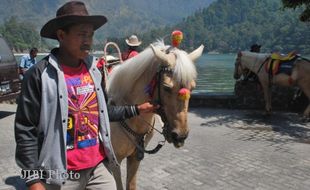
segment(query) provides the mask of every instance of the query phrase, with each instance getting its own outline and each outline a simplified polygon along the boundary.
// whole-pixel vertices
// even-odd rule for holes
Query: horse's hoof
[[[310,122],[310,117],[308,116],[304,116],[301,118],[301,122],[306,123]]]
[[[272,114],[272,112],[270,111],[265,111],[263,115],[266,117],[270,117]]]

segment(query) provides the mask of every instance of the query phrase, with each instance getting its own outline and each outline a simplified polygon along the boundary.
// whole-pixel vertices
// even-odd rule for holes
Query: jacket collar
[[[57,56],[59,49],[60,48],[56,48],[52,49],[48,59],[48,61],[51,65],[58,70],[62,70],[58,62],[56,54]],[[84,59],[84,63],[85,63],[87,68],[90,69],[92,67],[93,57],[93,56],[88,55],[90,56],[88,56]]]

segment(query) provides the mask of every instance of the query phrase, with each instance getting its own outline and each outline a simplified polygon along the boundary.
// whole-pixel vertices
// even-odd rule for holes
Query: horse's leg
[[[114,166],[110,166],[112,172],[115,180],[116,181],[117,189],[118,190],[123,190],[123,187],[121,175],[121,167],[119,166],[120,167]]]
[[[297,63],[295,69],[293,70],[292,77],[294,80],[296,77],[297,84],[307,97],[308,99],[308,105],[303,114],[304,117],[306,118],[310,118],[310,90],[309,86],[310,82],[309,71],[310,73],[310,67],[308,63],[301,65],[301,63]]]
[[[267,115],[270,115],[271,113],[271,88],[269,86],[268,82],[261,83],[262,85],[263,90],[264,94],[265,104],[265,110]]]
[[[303,114],[304,117],[306,118],[310,118],[310,103],[309,103]],[[309,99],[309,101],[310,101],[310,100]]]
[[[309,118],[310,118],[310,89],[308,85],[307,87],[307,83],[300,83],[298,84],[301,89],[307,97],[308,99],[308,105],[303,114],[304,117]]]
[[[141,162],[137,160],[137,153],[136,151],[128,157],[127,158],[127,174],[126,189],[129,190],[134,190],[136,189],[137,173],[140,163]],[[147,146],[154,134],[154,130],[150,131],[149,132],[145,137],[145,147]]]
[[[127,158],[127,177],[126,186],[126,190],[136,190],[136,181],[138,168],[140,164],[140,160],[139,162],[136,157],[136,152],[134,153],[128,157]]]

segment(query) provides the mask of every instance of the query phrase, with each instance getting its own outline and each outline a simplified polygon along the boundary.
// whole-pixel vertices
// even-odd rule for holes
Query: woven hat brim
[[[130,43],[128,39],[125,40],[128,45],[131,46],[138,46],[143,42],[139,41],[138,43]]]
[[[42,28],[40,32],[40,35],[43,37],[57,40],[56,30],[60,29],[71,24],[75,24],[84,23],[91,24],[94,26],[94,30],[96,30],[107,22],[107,18],[104,16],[100,15],[84,16],[78,16],[72,15],[68,16],[64,16],[55,18],[47,22]]]

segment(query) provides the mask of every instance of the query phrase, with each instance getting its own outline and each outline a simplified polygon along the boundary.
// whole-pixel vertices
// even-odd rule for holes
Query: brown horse
[[[119,105],[129,104],[133,105],[142,103],[146,101],[152,101],[160,104],[160,108],[159,115],[164,123],[163,132],[164,137],[169,143],[173,143],[176,148],[183,146],[184,142],[188,135],[189,131],[187,123],[187,115],[190,91],[195,87],[196,69],[193,62],[202,55],[203,45],[188,55],[185,51],[165,46],[162,41],[152,45],[133,58],[127,60],[120,65],[114,68],[108,80],[108,94],[112,104]],[[137,172],[141,158],[141,151],[148,143],[153,135],[155,118],[155,114],[146,114],[121,122],[111,122],[111,135],[114,152],[120,164],[123,159],[127,158],[127,171],[126,188],[131,190],[136,189],[136,182]],[[118,189],[123,189],[120,170],[120,167],[114,169],[113,173],[116,180]]]
[[[234,77],[235,79],[239,79],[243,73],[244,76],[250,71],[256,74],[263,89],[265,102],[265,109],[268,115],[271,113],[271,92],[270,85],[273,84],[277,85],[286,86],[296,85],[303,91],[310,101],[310,63],[307,59],[300,57],[297,58],[293,64],[293,67],[290,75],[282,73],[277,74],[271,77],[269,73],[265,68],[265,65],[268,64],[271,58],[271,54],[267,54],[257,53],[243,51],[239,52],[235,62],[235,66]],[[306,118],[310,116],[310,105],[309,103],[303,114]]]

